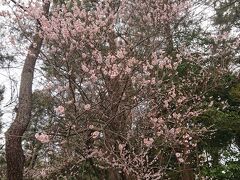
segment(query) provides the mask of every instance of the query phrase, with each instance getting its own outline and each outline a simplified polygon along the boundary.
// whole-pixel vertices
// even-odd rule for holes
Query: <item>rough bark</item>
[[[38,26],[36,33],[33,37],[32,42],[28,49],[28,53],[26,57],[22,71],[20,84],[19,101],[17,114],[15,119],[5,134],[6,142],[6,147],[7,173],[7,180],[23,180],[24,162],[25,160],[21,142],[22,142],[22,137],[27,128],[31,118],[32,98],[32,85],[33,81],[35,64],[41,49],[42,43],[42,38],[39,37],[38,33],[40,29]],[[49,2],[44,5],[44,13],[47,13],[49,8]]]

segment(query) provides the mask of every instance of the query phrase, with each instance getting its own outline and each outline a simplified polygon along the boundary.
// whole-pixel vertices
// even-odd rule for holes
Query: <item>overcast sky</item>
[[[24,55],[26,51],[23,44],[20,45],[21,49],[16,49],[10,42],[9,36],[10,34],[9,28],[7,25],[7,21],[9,20],[2,18],[4,17],[0,17],[0,27],[4,27],[1,29],[3,36],[1,40],[2,40],[3,44],[0,44],[0,50],[5,49],[7,49],[8,53],[13,54],[15,53],[13,52],[20,52],[21,50],[21,54],[18,53],[15,57],[17,59],[18,63],[19,64],[11,64],[18,67],[17,68],[7,69],[1,69],[0,72],[0,84],[5,86],[4,101],[3,99],[2,106],[1,110],[2,109],[4,114],[2,118],[4,126],[2,135],[1,133],[0,136],[0,140],[4,137],[3,134],[13,119],[12,113],[13,109],[16,105],[16,104],[11,102],[17,97],[17,96],[19,85],[22,65],[24,61]],[[202,26],[208,28],[210,23],[209,18],[213,15],[213,11],[205,6],[199,6],[198,8],[194,8],[194,10],[193,11],[196,17],[204,15],[203,16],[205,17],[205,21],[203,21]],[[8,5],[3,5],[1,0],[0,1],[0,11],[4,10],[8,10],[11,11],[11,10]],[[38,75],[36,72],[35,76],[37,79]],[[14,82],[11,80],[13,80],[17,83],[12,83]],[[35,82],[37,82],[36,79]],[[36,89],[36,84],[35,87]]]

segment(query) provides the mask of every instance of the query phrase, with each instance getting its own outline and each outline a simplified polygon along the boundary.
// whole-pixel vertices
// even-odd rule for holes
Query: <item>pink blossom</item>
[[[110,74],[110,78],[113,79],[117,76],[118,76],[118,74],[117,70],[115,71],[111,71]]]
[[[151,79],[151,84],[156,84],[156,78],[155,77]]]
[[[123,59],[124,57],[124,53],[122,51],[118,51],[117,53],[117,57],[120,59]]]
[[[175,154],[177,158],[181,157],[181,154],[179,153],[177,153]]]
[[[119,144],[118,147],[121,152],[124,148],[126,146],[124,145],[126,144]]]
[[[149,147],[150,146],[153,144],[154,140],[153,138],[144,138],[143,142],[144,142],[145,145]]]
[[[86,111],[90,110],[91,106],[90,104],[86,104],[85,106],[84,104],[84,108]]]
[[[185,162],[184,161],[184,159],[182,158],[178,158],[178,161],[181,163]]]
[[[82,70],[85,72],[89,72],[89,68],[85,65],[83,63],[82,68]]]
[[[64,116],[65,110],[65,108],[64,107],[60,105],[59,107],[58,105],[58,107],[54,109],[57,115],[62,116]]]
[[[169,131],[170,134],[173,135],[175,134],[175,129],[173,128],[172,127]]]
[[[170,103],[166,100],[165,99],[163,107],[168,108],[169,104]]]
[[[158,119],[156,118],[151,118],[152,123],[155,123],[153,124],[157,123]]]
[[[103,62],[101,54],[98,54],[96,57],[96,61],[100,64]]]
[[[36,133],[35,136],[35,138],[41,142],[42,143],[47,143],[51,140],[49,140],[49,136],[46,134],[40,133]]]
[[[94,127],[94,125],[89,125],[89,129],[93,129]]]
[[[118,146],[120,153],[121,154],[122,154],[125,147],[125,144],[119,144]]]
[[[92,138],[95,139],[100,135],[100,132],[98,131],[94,131],[92,134]]]
[[[130,68],[127,66],[125,70],[128,74],[131,73],[131,68]]]
[[[90,78],[93,82],[96,82],[97,80],[97,76],[94,74],[92,74]]]
[[[86,59],[85,58],[88,56],[84,53],[82,53],[82,58]]]

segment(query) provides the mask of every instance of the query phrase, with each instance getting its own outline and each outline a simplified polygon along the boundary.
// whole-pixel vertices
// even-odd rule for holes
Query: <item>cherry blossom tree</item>
[[[187,180],[194,179],[194,163],[196,158],[194,154],[199,137],[207,130],[194,123],[194,119],[204,111],[208,105],[204,98],[210,89],[216,87],[216,80],[224,73],[220,66],[213,67],[210,62],[214,55],[215,49],[210,44],[206,44],[208,50],[204,53],[201,47],[187,45],[175,37],[175,29],[181,29],[181,23],[192,7],[191,1],[185,0],[180,1],[174,0],[133,0],[77,1],[51,2],[46,0],[42,2],[31,1],[26,7],[18,4],[19,11],[15,13],[17,18],[23,17],[29,21],[36,23],[34,33],[22,73],[19,101],[19,110],[15,120],[6,133],[6,147],[8,167],[8,179],[23,179],[24,156],[21,144],[21,138],[30,122],[32,86],[35,63],[38,57],[42,60],[46,78],[45,87],[42,91],[54,98],[54,104],[55,122],[49,127],[45,133],[35,135],[36,139],[48,146],[44,146],[60,157],[62,166],[59,166],[59,161],[47,168],[43,168],[39,176],[47,178],[64,171],[73,176],[81,178],[77,173],[69,172],[73,166],[86,162],[95,170],[99,179],[103,179],[107,173],[107,179],[166,179],[176,172],[176,178]],[[100,173],[97,169],[105,169],[105,173]]]

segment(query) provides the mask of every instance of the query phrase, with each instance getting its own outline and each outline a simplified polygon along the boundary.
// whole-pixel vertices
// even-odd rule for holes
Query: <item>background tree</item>
[[[41,37],[39,37],[39,27],[37,27],[35,33],[36,33],[33,37],[33,41],[29,48],[28,54],[27,54],[23,69],[21,78],[20,87],[18,107],[16,118],[9,128],[5,134],[6,138],[6,149],[7,171],[7,175],[8,179],[15,180],[19,180],[23,179],[23,172],[25,159],[21,143],[22,137],[30,121],[31,115],[32,88],[34,69],[36,61],[41,49],[42,41]],[[47,2],[43,8],[43,13],[47,14],[49,6]]]

